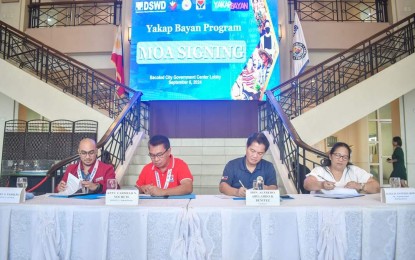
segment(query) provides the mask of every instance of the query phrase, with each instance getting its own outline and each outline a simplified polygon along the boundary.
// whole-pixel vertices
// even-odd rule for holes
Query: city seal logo
[[[293,45],[293,51],[292,49],[293,55],[293,60],[300,60],[304,58],[307,53],[307,49],[305,45],[303,43],[299,42],[295,42]]]

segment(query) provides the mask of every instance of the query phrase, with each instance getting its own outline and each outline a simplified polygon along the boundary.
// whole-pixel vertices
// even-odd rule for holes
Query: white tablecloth
[[[295,199],[282,201],[281,206],[277,207],[245,207],[245,201],[238,201],[210,196],[200,196],[190,202],[188,213],[200,223],[200,238],[203,242],[206,259],[327,259],[399,259],[406,260],[415,259],[415,250],[412,244],[415,239],[415,205],[386,205],[381,203],[379,194],[356,198],[339,200],[315,197],[311,195],[292,195]]]
[[[62,259],[118,259],[123,260],[134,259],[167,259],[173,246],[178,244],[176,231],[186,211],[189,200],[140,200],[139,206],[133,207],[105,206],[105,199],[92,200],[52,198],[44,196],[27,201],[23,204],[0,204],[0,259],[20,260],[29,259],[33,260]]]
[[[22,204],[0,204],[0,259],[152,259],[324,259],[385,259],[410,260],[415,259],[415,250],[413,246],[415,239],[415,205],[388,205],[380,203],[379,194],[357,198],[338,200],[313,197],[312,195],[291,195],[296,199],[283,201],[279,207],[246,207],[245,201],[225,199],[210,195],[200,195],[194,200],[140,200],[139,206],[124,207],[104,205],[104,199],[92,200],[51,198],[46,196],[37,197]]]

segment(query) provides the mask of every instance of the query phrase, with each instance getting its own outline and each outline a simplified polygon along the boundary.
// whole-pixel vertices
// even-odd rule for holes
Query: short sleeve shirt
[[[241,187],[240,180],[247,189],[251,189],[253,186],[253,181],[257,179],[258,176],[262,176],[264,180],[264,184],[268,186],[271,185],[277,185],[276,172],[273,164],[263,159],[257,164],[255,169],[252,173],[247,169],[245,161],[246,160],[246,156],[239,158],[229,161],[226,165],[224,169],[222,179],[221,177],[221,182],[224,182],[230,185],[231,187],[239,189]]]
[[[157,176],[158,176],[161,188],[164,188],[166,184],[166,179],[168,182],[167,188],[171,188],[179,186],[182,180],[187,179],[193,180],[193,177],[187,164],[182,160],[171,155],[169,164],[167,169],[165,172],[161,172],[161,170],[155,166],[152,162],[144,166],[137,180],[136,184],[138,187],[151,184],[152,185],[157,186]],[[168,181],[167,179],[169,170],[171,173]]]
[[[353,181],[357,182],[358,183],[366,183],[373,175],[358,167],[353,165],[348,165],[344,170],[341,179],[337,182],[334,178],[333,174],[330,171],[329,167],[320,167],[320,166],[315,168],[308,174],[305,176],[311,176],[309,175],[316,177],[318,181],[322,181],[326,180],[335,182],[335,186],[338,187],[344,187],[348,182]]]

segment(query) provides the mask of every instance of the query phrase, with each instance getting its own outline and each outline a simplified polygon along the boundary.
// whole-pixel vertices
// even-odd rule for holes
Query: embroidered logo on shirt
[[[103,180],[103,177],[99,177],[95,179],[95,182],[98,182]]]
[[[228,176],[222,176],[221,180],[226,181],[228,178]]]

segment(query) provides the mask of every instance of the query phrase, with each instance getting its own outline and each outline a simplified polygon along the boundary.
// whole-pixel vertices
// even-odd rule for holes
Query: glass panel
[[[368,115],[368,119],[370,120],[374,120],[377,119],[376,111],[373,112]]]
[[[372,122],[369,122],[369,127],[368,125],[369,131],[369,142],[374,142],[378,141],[378,136],[377,138],[378,134],[377,123],[376,121]]]
[[[379,181],[379,166],[377,165],[370,165],[370,173],[373,174],[373,178]]]
[[[383,161],[383,183],[385,184],[389,184],[389,180],[391,173],[393,169],[393,167],[392,163],[388,163],[386,160],[386,158],[383,158],[382,163]]]
[[[379,109],[379,118],[382,119],[391,119],[391,111],[390,104],[388,104],[383,107]]]
[[[381,130],[381,137],[380,139],[382,143],[382,156],[389,156],[393,153],[392,140],[392,124],[389,122],[383,122],[380,124]]]
[[[369,146],[369,162],[372,163],[378,163],[379,161],[379,152],[378,154],[379,148],[377,143],[370,143]]]

